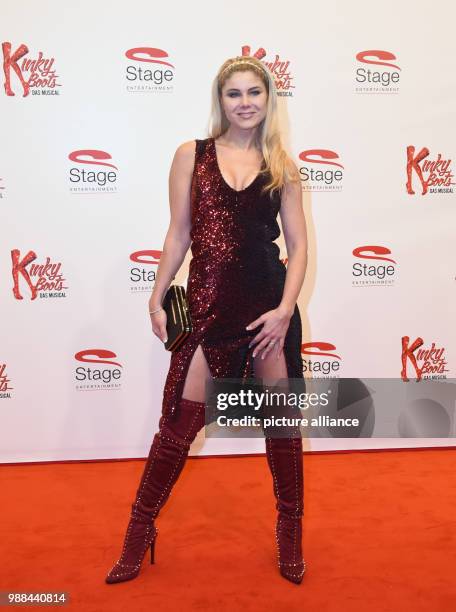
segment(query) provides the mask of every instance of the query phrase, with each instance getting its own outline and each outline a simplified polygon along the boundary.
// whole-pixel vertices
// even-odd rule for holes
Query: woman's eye
[[[238,93],[234,92],[231,92],[227,95],[232,98],[233,97],[238,96]],[[250,93],[253,95],[259,95],[260,93],[260,91],[258,90],[256,90]]]

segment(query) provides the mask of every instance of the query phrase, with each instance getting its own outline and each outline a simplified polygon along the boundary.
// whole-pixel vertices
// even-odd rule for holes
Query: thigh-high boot
[[[185,464],[191,444],[199,431],[205,424],[205,403],[181,398],[174,417],[162,415],[159,422],[159,428],[154,437],[132,509],[121,555],[105,579],[108,584],[129,580],[138,576],[146,550],[150,547],[151,563],[154,563],[154,549],[158,530],[154,524],[155,519],[168,498]]]

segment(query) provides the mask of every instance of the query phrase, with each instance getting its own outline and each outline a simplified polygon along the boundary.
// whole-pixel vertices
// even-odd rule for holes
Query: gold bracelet
[[[163,309],[161,306],[159,307],[158,308],[153,310],[154,311],[149,311],[149,314],[153,314],[161,310],[163,310]]]

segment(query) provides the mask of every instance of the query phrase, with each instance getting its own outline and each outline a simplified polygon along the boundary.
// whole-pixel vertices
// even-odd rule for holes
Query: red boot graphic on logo
[[[28,83],[24,79],[20,68],[16,62],[29,52],[28,48],[25,44],[21,44],[14,53],[15,54],[11,55],[11,42],[2,42],[3,60],[3,69],[5,77],[5,81],[4,85],[5,91],[8,96],[13,96],[15,95],[11,88],[10,79],[10,70],[12,67],[19,79],[24,89],[23,97],[26,97],[29,93],[30,88]]]
[[[407,335],[402,338],[402,366],[401,377],[403,381],[408,382],[409,380],[407,376],[407,358],[409,358],[413,365],[415,369],[417,376],[417,382],[421,380],[422,370],[418,366],[414,353],[424,342],[422,338],[418,337],[410,347],[409,344],[410,339]]]
[[[430,152],[427,147],[423,147],[419,153],[414,157],[415,150],[415,146],[407,146],[407,181],[406,185],[407,191],[410,195],[414,195],[415,193],[412,186],[412,170],[415,170],[420,180],[423,189],[422,194],[423,195],[427,194],[428,186],[427,181],[423,178],[422,170],[419,164],[424,158],[428,156]]]
[[[20,253],[19,249],[14,249],[11,251],[12,265],[12,273],[14,282],[13,293],[15,298],[21,300],[23,299],[19,289],[19,273],[21,273],[28,285],[31,291],[31,299],[34,300],[37,296],[37,289],[33,284],[26,268],[26,266],[37,258],[35,251],[29,251],[25,257],[20,262],[19,259]]]

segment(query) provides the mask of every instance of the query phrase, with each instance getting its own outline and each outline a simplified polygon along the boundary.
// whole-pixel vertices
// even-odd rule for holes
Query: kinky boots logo
[[[421,196],[428,193],[439,194],[455,193],[452,185],[456,184],[452,180],[454,177],[451,164],[452,159],[445,159],[439,152],[436,158],[427,159],[430,153],[429,148],[423,147],[417,154],[413,145],[407,146],[407,163],[406,167],[407,177],[406,188],[408,194],[412,195],[416,194],[412,186],[412,182],[413,175],[416,175],[421,185]]]
[[[175,71],[174,65],[170,63],[168,53],[162,49],[149,47],[138,47],[129,49],[125,52],[125,56],[128,60],[125,69],[126,92],[159,93],[172,93],[174,89]]]
[[[14,388],[8,384],[11,382],[7,375],[6,368],[6,364],[0,362],[0,399],[11,399],[11,395],[10,391]]]
[[[12,268],[12,274],[14,283],[13,288],[14,297],[19,300],[23,299],[20,286],[20,279],[28,286],[30,293],[30,299],[33,300],[37,297],[44,298],[64,298],[67,294],[62,290],[69,288],[63,284],[65,280],[63,277],[61,269],[61,263],[51,263],[49,256],[44,263],[31,264],[37,257],[36,253],[30,250],[21,260],[19,248],[11,250]]]
[[[69,171],[70,192],[83,194],[104,192],[109,193],[117,192],[118,172],[117,166],[107,161],[112,159],[111,155],[105,151],[88,149],[90,150],[75,150],[68,155],[69,160],[74,162]]]
[[[352,253],[356,259],[352,265],[352,286],[360,287],[385,285],[386,286],[393,286],[396,274],[396,261],[390,257],[392,251],[388,248],[380,245],[366,245],[357,247],[353,249]]]
[[[108,390],[118,390],[121,388],[122,364],[114,360],[117,356],[115,353],[107,349],[98,348],[81,350],[74,355],[76,361],[84,365],[77,365],[75,369],[74,376],[76,382],[75,389],[79,391]]]
[[[159,250],[142,250],[131,253],[129,259],[134,265],[130,265],[130,293],[142,293],[151,291],[155,282],[157,268],[162,252]]]
[[[444,355],[445,349],[441,347],[437,347],[433,341],[431,346],[426,348],[421,348],[425,342],[421,337],[417,337],[412,344],[409,336],[402,336],[402,351],[401,358],[402,364],[401,377],[403,381],[408,382],[407,371],[407,366],[409,361],[415,370],[416,378],[416,382],[422,379],[446,379],[447,377],[444,373],[449,371],[446,367],[447,363]]]
[[[290,61],[280,59],[280,56],[276,52],[275,59],[263,62],[268,68],[274,78],[275,85],[277,90],[277,96],[285,96],[289,97],[293,96],[293,92],[291,90],[296,87],[291,83],[294,77],[292,77],[289,69]],[[253,56],[260,60],[261,60],[266,56],[266,52],[264,48],[260,48],[252,55],[250,46],[246,45],[242,47],[242,56]]]
[[[399,93],[399,86],[401,69],[397,62],[396,56],[391,52],[383,50],[366,50],[360,52],[356,55],[355,78],[354,92],[360,94],[395,94]]]
[[[324,149],[311,149],[302,151],[298,157],[305,164],[299,167],[299,172],[303,182],[302,187],[304,191],[332,192],[341,191],[343,186],[344,168],[343,164],[339,160],[339,155],[335,151]]]
[[[54,64],[54,57],[46,58],[40,50],[37,57],[25,57],[29,52],[29,48],[23,43],[13,51],[11,42],[2,42],[2,48],[3,58],[4,88],[7,96],[15,96],[15,91],[17,91],[17,79],[21,85],[23,98],[30,94],[35,95],[60,95],[58,88],[62,86],[57,81],[58,76]],[[17,78],[12,81],[13,72]]]
[[[336,346],[328,342],[311,342],[302,344],[301,351],[303,358],[303,372],[311,372],[313,377],[318,378],[338,378],[340,369],[341,357],[332,351],[336,351]]]

